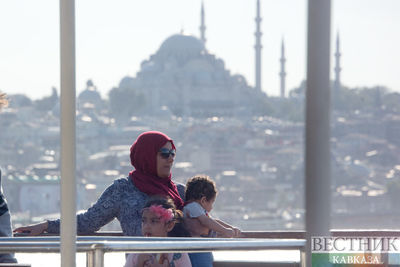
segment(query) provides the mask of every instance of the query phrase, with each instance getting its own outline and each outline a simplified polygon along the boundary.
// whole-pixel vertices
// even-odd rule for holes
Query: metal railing
[[[305,266],[305,249],[306,241],[303,239],[264,239],[242,238],[236,239],[228,238],[165,238],[133,237],[111,236],[78,236],[76,242],[76,251],[86,253],[87,267],[104,267],[104,254],[112,252],[147,253],[197,252],[220,251],[243,251],[266,250],[299,250],[301,254],[300,261],[300,266]],[[32,253],[60,253],[60,238],[56,236],[24,237],[0,238],[0,253],[9,252]]]
[[[98,232],[94,233],[89,236],[82,235],[77,237],[77,252],[86,253],[87,267],[104,266],[104,254],[115,252],[147,253],[174,252],[193,252],[222,251],[226,250],[237,251],[274,250],[296,250],[300,252],[300,266],[306,266],[305,256],[306,240],[305,242],[306,232],[303,230],[291,231],[276,231],[246,231],[242,232],[242,238],[235,239],[215,238],[155,238],[131,237],[123,236],[122,232]],[[5,252],[40,253],[60,253],[60,237],[53,234],[42,234],[36,237],[30,237],[25,234],[16,234],[15,238],[0,238],[0,253]],[[365,230],[348,229],[336,230],[332,229],[329,234],[334,237],[383,237],[387,236],[394,237],[400,237],[400,230],[379,230],[375,229]]]

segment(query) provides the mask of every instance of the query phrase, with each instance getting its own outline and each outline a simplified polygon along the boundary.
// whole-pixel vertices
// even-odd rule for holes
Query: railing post
[[[299,265],[300,267],[304,267],[308,266],[306,264],[306,248],[304,248],[300,250],[300,260]]]
[[[306,247],[307,254],[307,266],[311,266],[311,236],[328,236],[330,227],[330,119],[330,35],[331,0],[308,0],[308,15],[307,60],[306,115],[305,144],[305,184],[306,238],[308,243]]]
[[[86,266],[89,267],[104,267],[104,254],[105,254],[102,247],[96,247],[95,249],[86,253]]]
[[[86,254],[86,267],[94,267],[94,251],[88,251]]]
[[[104,253],[103,248],[99,248],[97,247],[94,251],[94,263],[93,267],[104,267]]]

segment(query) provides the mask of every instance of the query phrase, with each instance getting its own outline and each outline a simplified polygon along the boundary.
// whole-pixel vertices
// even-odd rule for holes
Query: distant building
[[[286,87],[286,76],[287,74],[285,70],[285,62],[286,64],[285,51],[284,41],[282,38],[281,51],[281,59],[280,57],[281,70],[279,74],[280,78],[280,97],[283,98],[285,97]]]
[[[92,81],[93,80],[88,80],[86,84],[86,88],[78,95],[77,104],[78,102],[78,108],[81,109],[85,109],[102,108],[103,106],[103,101],[97,89],[97,88]]]
[[[257,108],[257,103],[264,98],[265,94],[247,85],[245,78],[240,75],[232,75],[225,67],[224,61],[215,57],[206,50],[203,41],[193,36],[179,34],[175,34],[166,39],[161,45],[157,52],[148,59],[143,61],[140,69],[135,78],[126,77],[121,80],[119,87],[126,88],[143,97],[145,114],[156,115],[162,106],[166,106],[176,116],[206,117],[219,116],[234,116],[242,114],[253,114]]]
[[[261,39],[262,35],[261,28],[261,23],[262,19],[260,15],[260,2],[261,1],[257,0],[256,5],[256,16],[255,20],[256,24],[255,41],[255,47],[254,45],[255,53],[255,86],[256,90],[261,92],[262,90],[261,76],[262,70],[261,64],[262,60],[261,61],[262,55],[261,57],[262,49]]]
[[[339,33],[337,33],[336,42],[336,51],[334,55],[335,57],[335,66],[334,71],[335,75],[334,82],[334,93],[337,95],[339,95],[341,86],[341,78],[340,80],[342,70],[340,62],[341,55],[340,48],[340,42]]]

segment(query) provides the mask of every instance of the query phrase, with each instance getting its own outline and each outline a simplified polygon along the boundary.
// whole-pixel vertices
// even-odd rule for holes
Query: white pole
[[[61,267],[72,267],[76,266],[75,256],[76,248],[76,204],[75,151],[75,55],[75,19],[74,12],[75,6],[74,0],[60,0],[60,65],[61,71],[60,75],[61,83],[61,165],[61,227],[60,231],[61,245]]]
[[[328,236],[330,227],[330,127],[330,80],[329,76],[330,72],[330,30],[331,4],[330,0],[308,0],[308,34],[307,57],[307,80],[306,103],[305,155],[305,172],[306,188],[305,192],[306,220],[306,235],[308,243],[307,248],[307,266],[311,266],[310,240],[312,236]]]

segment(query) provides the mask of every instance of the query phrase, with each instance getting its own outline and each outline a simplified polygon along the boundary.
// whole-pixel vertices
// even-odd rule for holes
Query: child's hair
[[[188,181],[186,185],[185,197],[185,201],[199,200],[203,197],[206,197],[206,200],[209,201],[214,198],[217,194],[217,191],[215,183],[209,176],[205,175],[196,175],[191,178]]]
[[[159,207],[159,205],[165,209],[169,209],[172,210],[173,216],[173,221],[175,221],[175,225],[174,227],[168,234],[169,237],[190,237],[190,234],[183,224],[183,215],[182,211],[176,209],[174,202],[171,198],[167,197],[157,196],[153,196],[149,198],[149,199],[146,203],[143,209],[143,210],[150,207],[154,205]]]

